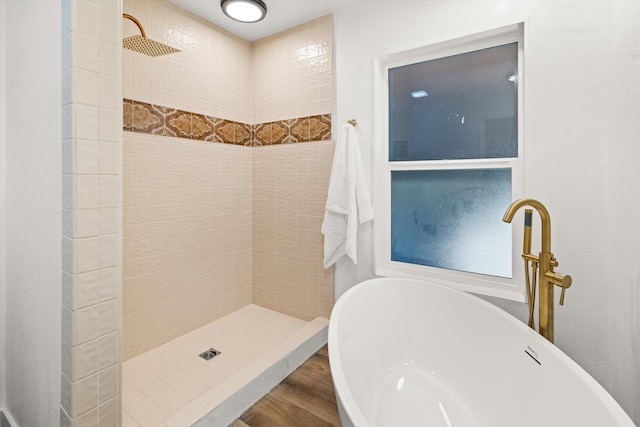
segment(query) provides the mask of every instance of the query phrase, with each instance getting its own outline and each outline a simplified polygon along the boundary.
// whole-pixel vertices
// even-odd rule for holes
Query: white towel
[[[363,170],[358,138],[354,127],[350,125],[343,125],[336,146],[329,186],[324,219],[321,230],[324,237],[324,267],[327,268],[332,265],[343,255],[349,256],[353,262],[357,264],[357,234],[359,225],[373,219],[373,210],[369,191]]]

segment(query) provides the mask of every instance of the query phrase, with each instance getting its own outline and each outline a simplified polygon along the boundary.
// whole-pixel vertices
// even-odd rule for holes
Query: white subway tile
[[[99,210],[99,234],[110,234],[119,232],[118,213],[118,208],[103,208]]]
[[[153,217],[152,212],[152,207],[149,205],[145,206],[133,206],[133,224],[141,224],[150,223]]]
[[[100,301],[105,301],[114,298],[118,298],[118,287],[120,280],[120,274],[121,270],[117,267],[113,267],[109,268],[104,268],[99,270],[99,275],[100,289],[99,293],[100,297]]]
[[[118,331],[102,336],[98,339],[99,343],[99,348],[98,359],[99,369],[103,369],[109,366],[117,363],[119,358],[118,343]]]
[[[72,345],[78,345],[85,342],[97,339],[99,335],[99,305],[96,305],[82,309],[72,312],[72,332],[73,340],[69,343]]]
[[[122,136],[122,113],[120,109],[113,109],[102,107],[99,113],[100,117],[99,128],[99,137],[101,141],[108,142],[119,142]]]
[[[111,234],[107,235],[103,235],[99,236],[99,268],[103,268],[112,267],[118,265],[120,255],[121,251],[119,247],[121,243],[117,234]]]
[[[72,411],[72,393],[73,395],[72,385],[71,381],[63,374],[61,377],[61,404],[62,408],[69,418],[73,418]]]
[[[92,374],[98,373],[98,340],[95,339],[71,348],[72,360],[73,362],[71,374],[69,378],[73,383]]]
[[[74,204],[76,199],[75,190],[75,180],[73,175],[67,174],[62,175],[62,207],[67,209],[71,209],[75,208]]]
[[[72,238],[64,237],[63,235],[62,240],[61,250],[62,258],[62,265],[63,271],[67,272],[71,274],[75,274],[76,270],[76,240]]]
[[[117,175],[101,175],[99,179],[99,207],[103,208],[112,207],[117,207],[121,190],[120,185],[121,182]]]
[[[104,174],[111,174],[115,175],[119,173],[120,158],[122,147],[121,145],[107,142],[101,142],[99,145],[99,173]]]
[[[72,309],[79,309],[84,308],[99,302],[99,271],[92,271],[85,273],[76,275],[74,278],[75,292],[75,303]]]
[[[87,412],[77,416],[73,421],[73,427],[98,427],[98,408],[96,407]]]
[[[134,140],[130,135],[130,133],[125,133],[123,139],[123,171],[132,171],[132,162],[134,150],[134,144],[135,146]]]
[[[75,135],[73,127],[74,125],[74,111],[73,104],[70,103],[63,106],[62,109],[61,119],[62,123],[62,136],[61,134],[63,140],[71,140]]]
[[[71,139],[66,139],[62,141],[62,174],[70,174],[74,173],[75,162],[74,141]]]
[[[73,78],[74,74],[72,69],[66,69],[62,74],[62,100],[61,98],[62,105],[68,105],[72,102],[73,94],[73,88],[74,82]]]
[[[123,271],[122,276],[123,280],[131,279],[133,276],[133,262],[129,261],[130,262],[124,261],[123,262]]]
[[[73,35],[72,33],[62,31],[61,54],[61,71],[65,72],[72,69]],[[66,24],[67,19],[63,19],[63,23]],[[65,103],[61,105],[71,105]]]
[[[121,7],[122,3],[118,1],[99,1],[100,9],[100,13],[104,13],[106,11],[121,13]],[[119,18],[121,18],[121,15],[118,15]]]
[[[116,13],[116,11],[103,8],[103,5],[108,5],[110,6],[119,4],[116,2],[109,2],[99,1],[100,6],[98,18],[99,24],[99,31],[98,38],[103,41],[113,43],[119,42],[121,31],[116,31],[122,28],[122,21],[123,19],[121,14]]]
[[[130,99],[134,99],[134,84],[132,79],[127,77],[131,75],[128,71],[132,66],[130,62],[124,61],[124,76],[122,84],[123,88],[123,98]]]
[[[74,173],[83,175],[100,174],[99,153],[99,145],[97,141],[87,140],[74,140],[75,150],[75,158]]]
[[[137,84],[136,85],[134,81],[133,92],[133,99],[140,100],[148,100],[152,98],[152,94],[153,92],[150,86],[141,84]],[[180,102],[178,102],[174,104],[174,103],[168,104],[173,106],[174,105],[178,108],[180,108]],[[138,55],[141,56],[143,55]]]
[[[103,369],[98,372],[99,377],[98,384],[99,384],[98,393],[98,400],[99,404],[101,404],[112,398],[116,397],[118,389],[118,366],[115,364]]]
[[[98,269],[100,265],[100,252],[99,237],[88,237],[90,238],[75,239],[75,244],[76,254],[75,258],[76,262],[74,273],[82,273]]]
[[[73,357],[72,348],[66,340],[62,339],[61,342],[61,366],[62,374],[67,378],[72,378],[73,362]]]
[[[79,238],[96,236],[100,234],[100,209],[79,209],[74,211],[75,215],[75,232],[73,237]]]
[[[119,398],[115,397],[101,404],[98,408],[98,427],[117,427],[119,420],[119,412],[118,399]]]
[[[95,106],[99,106],[99,73],[76,68],[72,70],[73,88],[72,96],[73,102]]]
[[[99,315],[99,331],[100,335],[104,335],[116,331],[118,327],[118,316],[119,312],[118,307],[119,301],[116,299],[101,303],[100,303],[98,307]]]
[[[114,61],[114,58],[119,58],[122,50],[121,45],[112,43],[114,41],[105,42],[107,41],[99,41],[99,53],[100,73],[111,76],[119,76],[120,71],[120,61]]]
[[[71,411],[70,416],[75,417],[97,407],[98,399],[98,374],[97,372],[76,382],[72,382]]]
[[[75,204],[74,208],[81,209],[85,209],[100,208],[100,180],[98,175],[75,175]]]
[[[74,211],[71,209],[62,209],[62,234],[64,237],[73,238],[75,237],[74,226],[75,225],[74,218]]]
[[[101,74],[99,78],[99,103],[100,107],[116,110],[120,108],[122,99],[117,95],[119,91],[119,85],[117,79],[114,77]],[[111,28],[110,31],[114,31]]]
[[[73,104],[74,111],[73,120],[73,137],[85,140],[99,140],[99,108],[95,106],[80,104]]]
[[[75,300],[75,286],[74,284],[75,276],[66,271],[62,271],[62,304],[69,308],[74,308]]]
[[[81,1],[72,2],[72,31],[77,32],[92,37],[92,38],[97,37],[98,25],[98,9],[96,4],[87,1],[79,2]]]

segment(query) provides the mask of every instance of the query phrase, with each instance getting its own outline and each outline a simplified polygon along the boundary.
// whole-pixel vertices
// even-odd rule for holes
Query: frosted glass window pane
[[[503,222],[502,218],[511,201],[511,169],[496,169],[425,170],[417,171],[392,171],[391,176],[391,259],[395,261],[510,278],[512,274],[511,261],[511,225]]]
[[[509,158],[518,156],[517,92],[518,48],[517,42],[500,46],[389,69],[389,161],[497,158]]]

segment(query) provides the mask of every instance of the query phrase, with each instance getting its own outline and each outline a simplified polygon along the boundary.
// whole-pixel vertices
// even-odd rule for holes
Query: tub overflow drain
[[[221,352],[213,348],[210,348],[199,355],[199,357],[200,357],[208,361],[221,354]]]

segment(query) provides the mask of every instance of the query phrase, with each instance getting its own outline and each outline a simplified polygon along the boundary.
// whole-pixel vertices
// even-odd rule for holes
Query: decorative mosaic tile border
[[[261,146],[331,140],[331,113],[250,125],[205,115],[127,99],[123,99],[123,129],[127,131],[221,143],[248,146]]]

